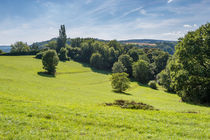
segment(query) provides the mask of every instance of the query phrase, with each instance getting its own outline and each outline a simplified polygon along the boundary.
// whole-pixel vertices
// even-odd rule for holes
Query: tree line
[[[59,61],[68,61],[72,59],[75,61],[87,63],[92,67],[96,68],[96,69],[112,71],[113,75],[112,80],[115,81],[112,86],[119,91],[123,91],[129,87],[127,77],[130,77],[143,84],[149,84],[152,88],[156,89],[156,81],[170,92],[178,94],[182,99],[184,101],[202,103],[209,103],[210,99],[210,46],[210,24],[207,23],[195,31],[188,32],[184,38],[180,38],[175,48],[175,53],[172,57],[169,53],[156,48],[140,48],[130,44],[123,44],[115,40],[107,41],[101,41],[91,38],[80,38],[70,39],[70,45],[67,41],[65,26],[61,25],[58,39],[48,42],[45,46],[41,48],[35,43],[30,46],[21,42],[18,42],[12,46],[11,53],[36,52],[36,58],[42,59],[44,67],[48,72],[54,74],[57,65]],[[43,61],[51,61],[53,66],[47,66],[48,63]],[[49,55],[52,59],[46,59]],[[48,67],[55,70],[50,70],[46,67]]]

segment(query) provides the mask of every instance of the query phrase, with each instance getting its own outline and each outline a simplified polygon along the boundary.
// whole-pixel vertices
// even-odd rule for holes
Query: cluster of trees
[[[163,51],[159,49],[141,49],[137,47],[135,47],[131,45],[127,45],[121,44],[115,40],[114,40],[107,42],[103,42],[89,38],[85,39],[76,38],[71,40],[71,46],[68,47],[69,52],[68,56],[77,61],[88,63],[93,67],[98,68],[96,69],[111,70],[114,72],[112,73],[118,73],[125,72],[130,76],[128,77],[133,77],[140,82],[144,83],[146,84],[149,80],[154,79],[158,73],[164,69],[167,63],[167,61],[170,56],[168,53]],[[145,74],[141,74],[144,76],[140,77],[139,76],[140,73],[147,73]]]
[[[207,23],[195,31],[188,32],[184,38],[180,38],[176,49],[175,53],[168,63],[166,68],[157,76],[158,82],[162,85],[169,91],[177,93],[181,97],[183,101],[202,103],[210,103],[210,23]]]
[[[37,43],[33,43],[33,44],[29,46],[28,44],[21,41],[19,41],[11,45],[11,48],[10,55],[34,55],[40,51],[41,50],[38,45]]]
[[[38,58],[42,59],[43,67],[49,74],[55,75],[56,71],[56,66],[58,65],[59,61],[65,61],[70,60],[70,57],[68,57],[68,51],[66,47],[67,47],[66,41],[67,41],[66,31],[65,30],[65,26],[63,25],[61,25],[61,27],[59,31],[59,36],[57,40],[58,41],[52,41],[47,44],[45,49],[38,53],[37,52],[36,58]]]
[[[65,27],[62,25],[59,31],[59,36],[57,40],[53,40],[49,42],[45,45],[45,49],[42,49],[38,54],[37,52],[36,58],[41,58],[45,55],[47,50],[55,50],[58,56],[61,61],[69,60],[70,58],[80,62],[84,62],[97,69],[105,70],[109,70],[125,78],[126,80],[127,76],[133,77],[138,81],[144,84],[146,84],[151,80],[155,79],[156,75],[166,67],[167,61],[170,56],[167,52],[161,51],[163,50],[152,48],[154,49],[141,49],[132,45],[128,45],[122,44],[115,40],[107,42],[97,40],[90,38],[79,38],[71,39],[71,43],[69,46],[66,42],[67,40],[66,38]],[[117,91],[122,91],[126,88],[121,88]],[[47,72],[51,73],[50,71]]]
[[[129,87],[129,81],[128,77],[132,77],[136,80],[144,84],[149,82],[149,86],[155,89],[157,88],[155,80],[161,85],[165,87],[168,91],[177,93],[181,97],[183,101],[189,101],[203,103],[210,103],[210,93],[209,95],[210,87],[210,24],[208,23],[205,25],[201,26],[198,30],[190,32],[183,38],[179,39],[175,53],[172,57],[168,52],[155,48],[141,48],[128,44],[123,44],[115,40],[109,41],[101,41],[90,38],[76,38],[70,40],[71,44],[67,42],[68,40],[66,35],[65,26],[61,25],[58,38],[47,43],[42,49],[35,43],[29,46],[26,43],[20,42],[15,43],[12,47],[11,53],[22,54],[26,54],[30,52],[38,52],[36,58],[41,58],[44,66],[43,68],[50,74],[55,74],[59,60],[64,61],[70,60],[70,58],[80,62],[84,62],[97,69],[105,70],[109,70],[113,72],[112,79],[112,85],[115,90],[121,92],[125,90]]]

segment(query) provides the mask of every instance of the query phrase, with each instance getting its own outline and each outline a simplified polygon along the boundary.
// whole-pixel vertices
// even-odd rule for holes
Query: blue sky
[[[119,40],[126,39],[152,39],[175,40],[182,36],[189,31],[197,29],[201,25],[210,22],[210,0],[0,0],[0,44],[11,44],[17,41],[23,41],[29,44],[33,42],[47,40],[58,36],[58,29],[61,24],[65,24],[67,32],[67,36],[72,38],[79,37],[91,37],[103,39],[115,39]]]

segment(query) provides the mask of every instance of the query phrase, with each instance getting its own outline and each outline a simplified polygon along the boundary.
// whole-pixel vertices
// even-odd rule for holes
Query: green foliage
[[[161,73],[160,72],[164,69],[165,69],[167,62],[169,58],[170,57],[168,53],[161,51],[157,53],[159,54],[153,57],[155,66],[155,74]]]
[[[30,50],[29,46],[27,44],[20,41],[19,42],[15,42],[17,43],[11,45],[11,53],[22,54],[29,52]]]
[[[123,72],[124,73],[113,73],[112,76],[111,80],[111,84],[114,90],[116,90],[118,92],[122,92],[129,88],[130,86],[130,84],[129,86],[130,82],[128,78],[128,74],[127,74]]]
[[[75,48],[76,47],[81,47],[81,42],[82,44],[83,40],[82,38],[74,38],[76,39],[71,39],[71,47]]]
[[[150,67],[148,62],[143,60],[140,60],[136,62],[133,64],[133,75],[136,80],[144,84],[145,84],[150,80],[151,76],[151,72]]]
[[[68,56],[73,59],[77,61],[81,61],[81,48],[77,47],[73,47],[75,48],[71,47],[66,48],[68,49]]]
[[[210,23],[206,23],[208,24],[202,26],[198,29],[195,31],[188,32],[188,34],[186,34],[184,38],[180,39],[180,40],[177,46],[176,45],[175,59],[172,66],[170,66],[170,76],[172,80],[171,85],[175,90],[177,94],[181,97],[183,101],[197,102],[202,103],[210,103],[210,93],[209,95],[210,87]]]
[[[33,43],[30,47],[30,51],[38,52],[40,50],[39,47],[38,43]]]
[[[94,68],[102,69],[104,67],[103,64],[103,58],[101,54],[99,53],[93,53],[90,59],[90,62],[91,66],[96,67]]]
[[[60,50],[59,57],[59,59],[62,61],[66,61],[71,59],[68,57],[68,52],[67,48],[62,47]]]
[[[122,49],[123,49],[121,45],[118,41],[114,40],[112,40],[108,42],[108,46],[111,47],[112,47],[116,50],[122,51]]]
[[[57,40],[57,46],[56,51],[59,52],[61,51],[59,50],[63,47],[65,47],[67,38],[66,34],[65,25],[61,25],[61,26],[59,30],[59,36]]]
[[[170,73],[169,72],[166,68],[165,70],[161,71],[157,76],[158,83],[164,87],[166,89],[167,89],[168,92],[173,92],[175,91],[171,88],[170,84],[171,85]]]
[[[122,63],[125,67],[127,70],[126,71],[131,77],[132,73],[132,66],[133,60],[130,56],[126,54],[123,54],[119,56],[118,61],[122,62]]]
[[[44,52],[45,51],[41,52],[40,52],[36,54],[35,58],[40,59],[42,59]]]
[[[94,54],[94,48],[92,47],[90,42],[83,42],[81,45],[81,61],[89,63],[90,62],[90,58],[92,55],[93,52]]]
[[[150,87],[153,89],[157,89],[157,86],[155,81],[153,79],[151,82],[150,80],[148,84],[149,86]]]
[[[141,49],[135,48],[131,48],[133,49],[129,49],[128,54],[133,60],[135,62],[139,60],[139,55],[141,55],[145,54],[143,50]]]
[[[127,69],[125,67],[122,63],[121,61],[117,61],[119,62],[115,62],[112,68],[112,72],[115,73],[119,73],[126,72]]]
[[[44,69],[50,74],[55,75],[56,69],[57,64],[58,66],[59,60],[58,56],[56,52],[57,51],[51,50],[47,50],[49,51],[44,52],[44,54],[42,58],[43,68]]]
[[[2,52],[4,51],[0,50],[0,54],[4,53]]]
[[[167,52],[164,52],[158,49],[154,49],[154,48],[152,49],[144,49],[145,54],[146,53],[148,60],[149,58],[149,63],[151,64],[153,73],[154,73],[153,75],[155,76],[156,75],[164,69],[165,69],[167,62],[170,56]],[[144,59],[144,60],[148,61],[145,59]]]
[[[53,40],[49,42],[44,46],[49,49],[56,50],[57,46],[57,41],[55,40]]]
[[[107,50],[109,51],[109,55],[108,60],[110,64],[110,66],[113,66],[114,62],[116,62],[118,59],[119,53],[120,52],[116,50],[112,47],[111,47]]]

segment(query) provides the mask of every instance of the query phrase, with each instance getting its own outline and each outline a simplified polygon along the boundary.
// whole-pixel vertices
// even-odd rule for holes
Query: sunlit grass
[[[177,95],[167,93],[162,90],[154,90],[148,87],[140,86],[135,82],[131,82],[131,88],[126,91],[127,94],[121,94],[113,92],[110,83],[110,75],[106,72],[94,70],[82,64],[73,61],[67,62],[60,62],[58,66],[56,77],[51,77],[41,73],[43,71],[41,61],[30,56],[0,56],[0,139],[24,139],[55,138],[59,139],[82,138],[87,139],[92,138],[99,139],[97,138],[117,139],[115,138],[132,139],[138,138],[147,139],[210,139],[210,111],[209,107],[200,106],[183,103]],[[104,106],[103,104],[107,102],[112,102],[117,99],[132,100],[149,104],[161,111],[150,111],[123,109],[116,107]],[[197,112],[195,113],[185,113],[187,112]]]

